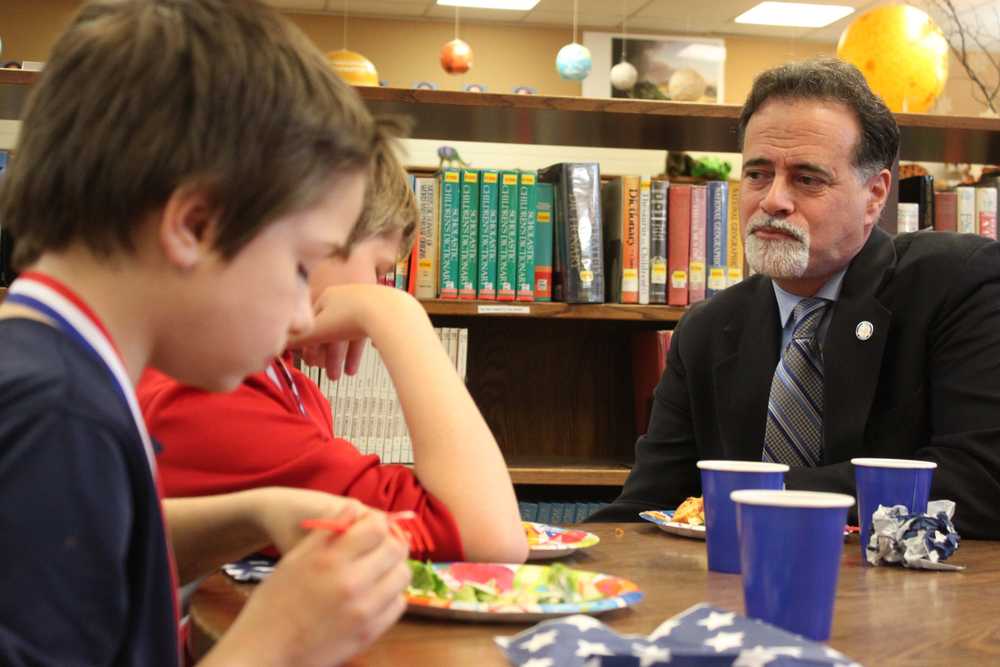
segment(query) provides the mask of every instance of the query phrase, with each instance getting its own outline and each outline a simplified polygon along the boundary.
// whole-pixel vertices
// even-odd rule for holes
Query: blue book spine
[[[723,181],[710,181],[707,185],[707,202],[706,247],[708,258],[708,275],[706,296],[711,296],[725,288],[727,281],[727,238],[728,216],[728,183]]]

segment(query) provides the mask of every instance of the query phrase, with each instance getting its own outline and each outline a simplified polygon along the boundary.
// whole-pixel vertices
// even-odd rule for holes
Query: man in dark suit
[[[931,497],[956,500],[955,524],[964,537],[1000,539],[1000,244],[976,236],[923,232],[892,237],[875,226],[888,195],[900,135],[893,116],[852,65],[828,59],[778,67],[757,77],[739,120],[743,159],[740,211],[747,258],[756,275],[691,308],[675,329],[665,372],[657,388],[648,432],[636,444],[636,463],[618,499],[590,520],[637,520],[640,510],[668,508],[701,493],[697,459],[771,460],[788,463],[787,488],[855,493],[852,458],[860,456],[922,459],[937,462]]]

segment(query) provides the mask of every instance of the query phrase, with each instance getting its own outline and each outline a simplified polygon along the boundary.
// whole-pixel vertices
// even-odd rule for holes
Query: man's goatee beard
[[[794,226],[780,219],[769,217],[752,218],[745,237],[745,251],[748,263],[754,271],[773,278],[798,278],[804,275],[808,266],[810,242],[808,231]],[[759,238],[751,232],[767,227],[787,232],[795,237],[793,239],[767,240]]]

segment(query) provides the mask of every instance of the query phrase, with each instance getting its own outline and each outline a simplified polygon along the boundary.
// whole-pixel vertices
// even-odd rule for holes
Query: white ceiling
[[[844,28],[864,10],[888,3],[892,0],[807,0],[814,3],[850,5],[857,9],[853,14],[824,28],[792,28],[735,24],[732,19],[757,4],[759,0],[710,0],[699,2],[691,0],[578,0],[578,23],[581,28],[620,32],[623,13],[629,33],[695,33],[709,35],[736,35],[765,36],[835,43]],[[265,0],[283,10],[343,15],[346,8],[350,16],[444,21],[453,20],[455,11],[453,7],[439,7],[434,0]],[[460,19],[464,22],[480,22],[522,25],[572,26],[574,0],[540,0],[534,9],[527,12],[460,8]],[[964,16],[977,18],[976,24],[988,32],[987,38],[996,44],[1000,38],[1000,0],[951,0]],[[935,0],[915,0],[911,3],[935,15],[928,7]]]

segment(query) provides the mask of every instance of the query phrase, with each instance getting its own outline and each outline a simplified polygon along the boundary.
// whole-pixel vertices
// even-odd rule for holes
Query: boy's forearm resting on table
[[[263,489],[221,495],[189,498],[170,498],[163,501],[164,518],[167,525],[177,565],[180,583],[187,583],[219,567],[223,563],[238,559],[269,544],[269,539],[254,515]]]
[[[380,352],[397,392],[413,444],[415,472],[422,486],[447,506],[458,525],[466,559],[520,563],[527,557],[527,545],[507,467],[494,437],[443,348],[424,309],[414,298],[402,291],[376,286],[366,286],[355,293],[359,324]],[[316,324],[322,334],[322,315]]]

